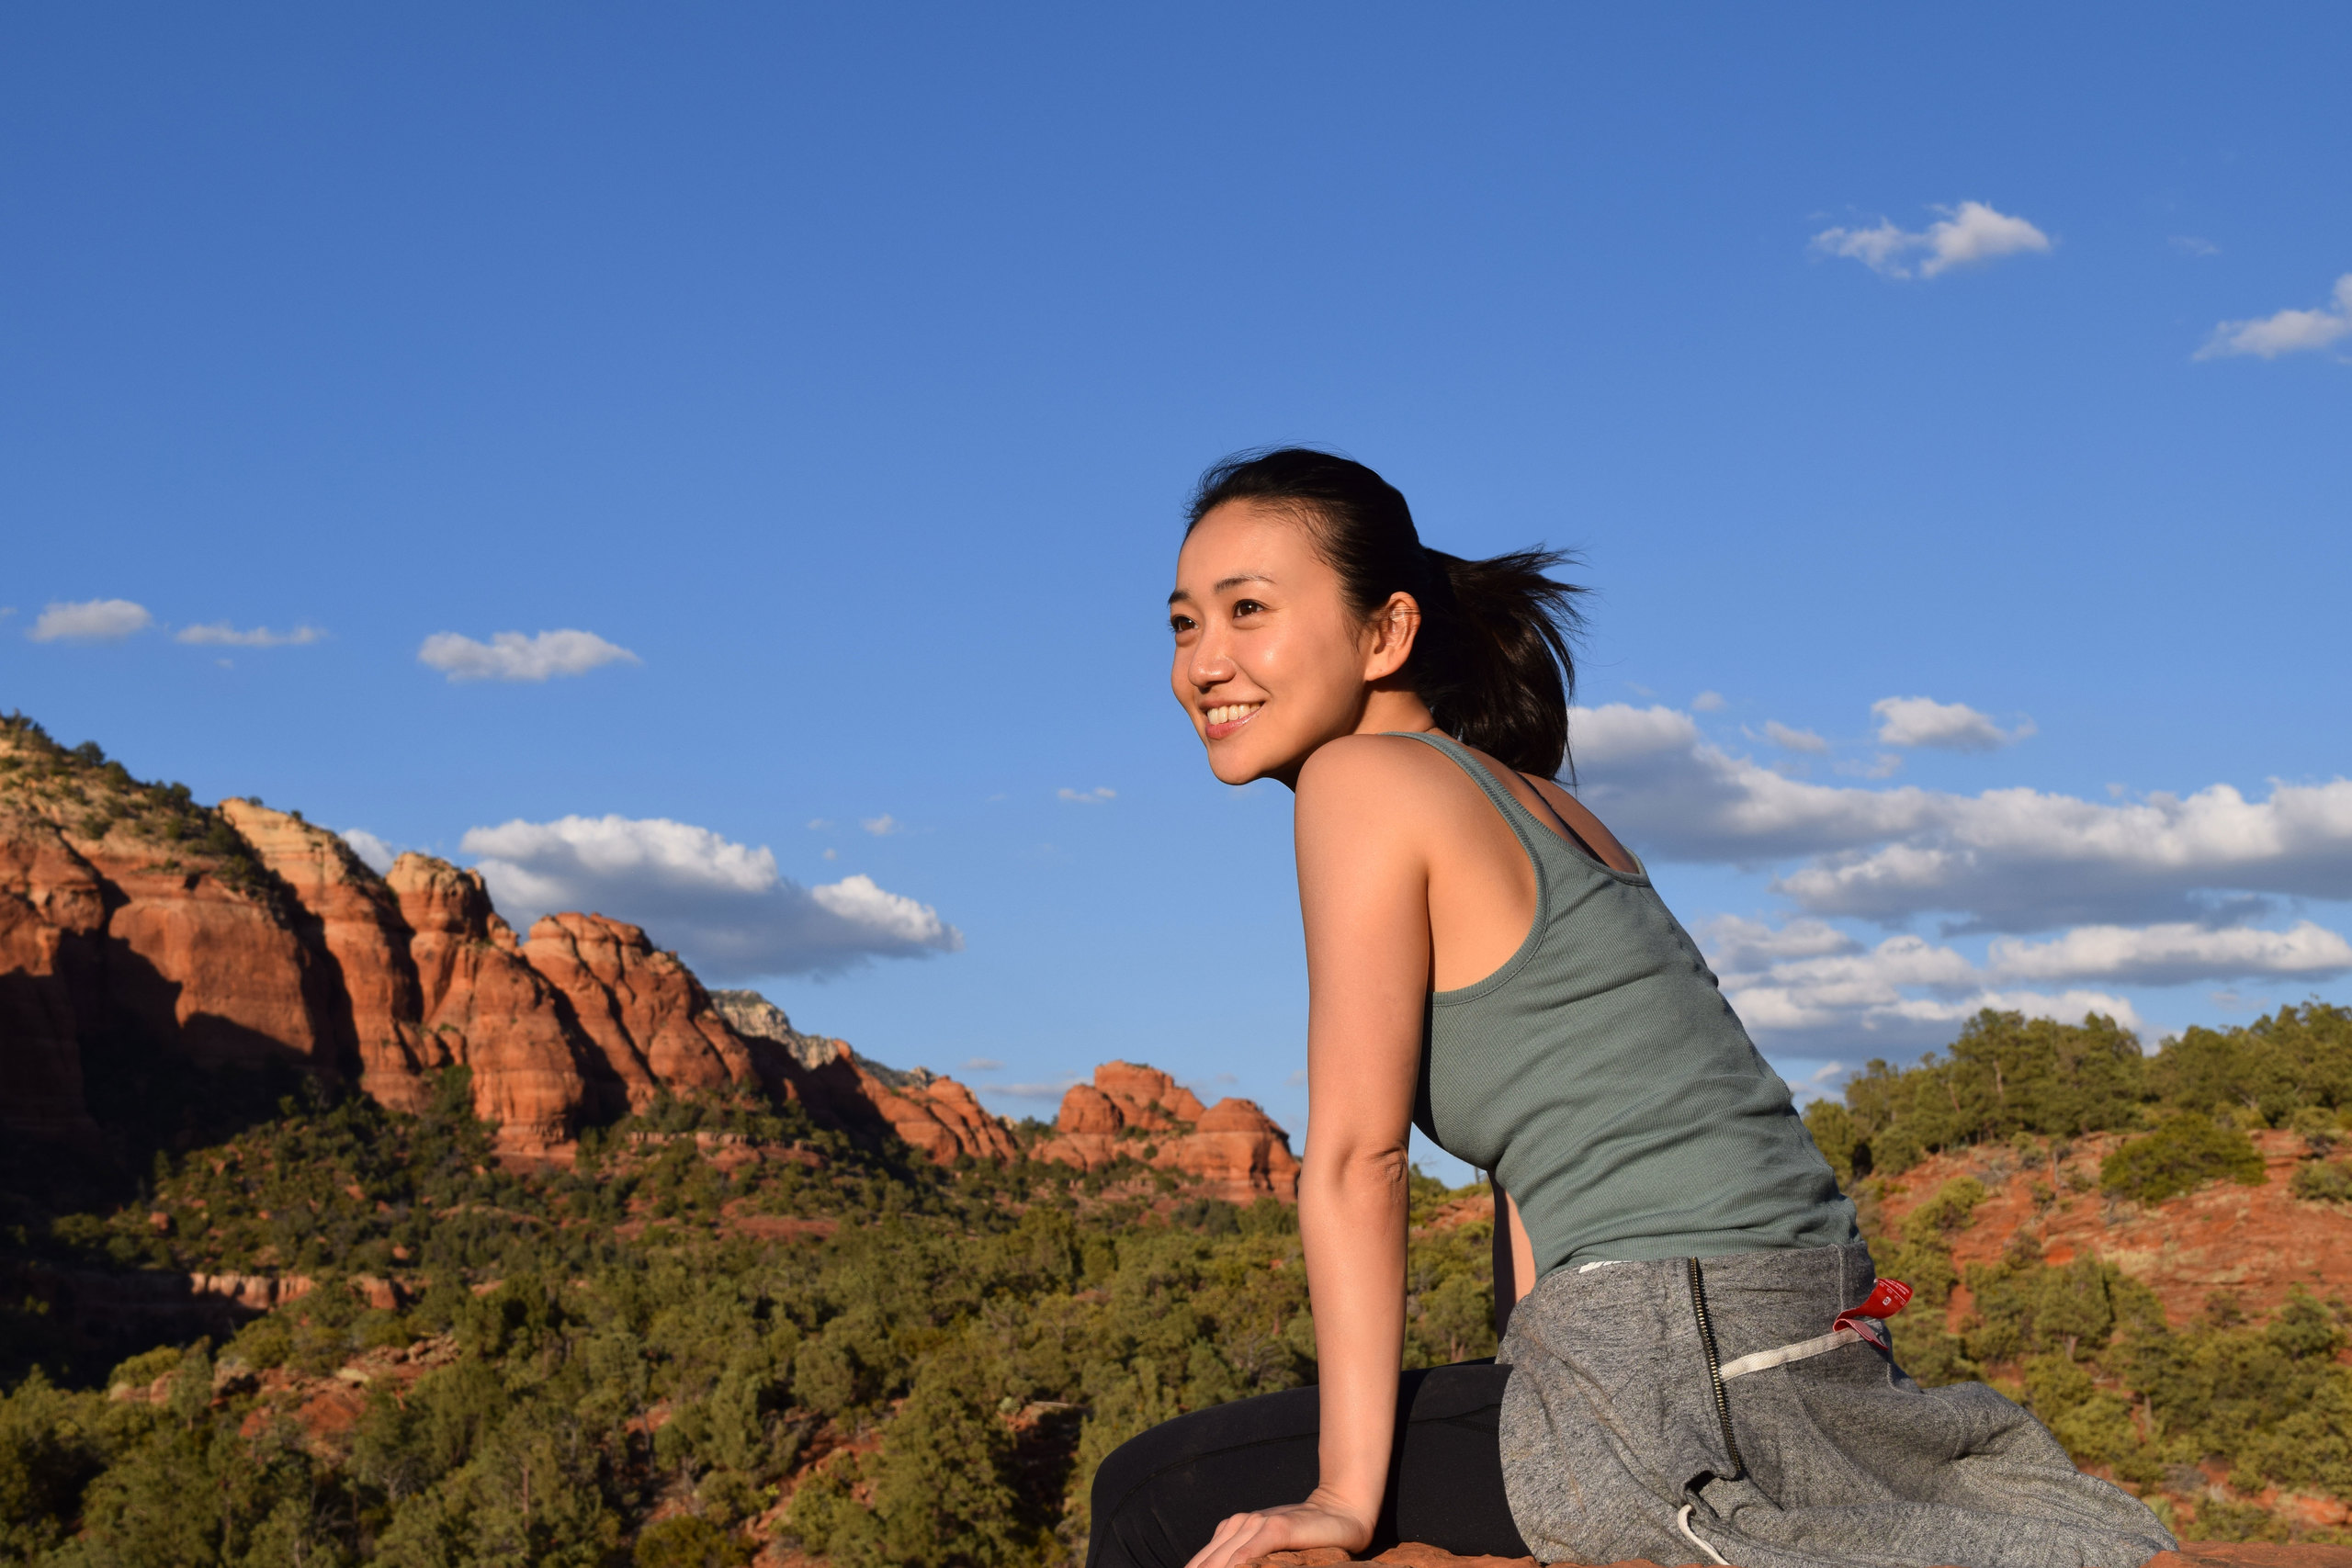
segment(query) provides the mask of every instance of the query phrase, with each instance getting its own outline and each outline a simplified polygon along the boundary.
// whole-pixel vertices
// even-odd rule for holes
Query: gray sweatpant
[[[1699,1315],[1703,1303],[1716,1364],[1825,1335],[1838,1313],[1864,1300],[1873,1278],[1866,1247],[1751,1253],[1701,1260],[1630,1261],[1546,1275],[1512,1314],[1499,1358],[1512,1367],[1499,1418],[1504,1483],[1516,1525],[1538,1560],[1606,1563],[1637,1557],[1666,1564],[1717,1559],[1746,1568],[2131,1568],[2177,1544],[2145,1506],[2112,1484],[2080,1473],[2051,1434],[2024,1410],[1981,1383],[1922,1389],[1874,1345],[1857,1343],[1715,1383]]]

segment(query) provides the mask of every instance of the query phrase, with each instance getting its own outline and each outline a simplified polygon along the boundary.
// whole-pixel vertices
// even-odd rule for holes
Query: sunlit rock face
[[[1116,1061],[1098,1066],[1092,1085],[1075,1085],[1064,1095],[1053,1138],[1038,1146],[1035,1157],[1072,1165],[1088,1171],[1103,1168],[1124,1156],[1200,1179],[1214,1194],[1242,1204],[1268,1195],[1288,1202],[1295,1200],[1299,1165],[1289,1147],[1286,1133],[1250,1100],[1228,1098],[1209,1108],[1166,1073],[1145,1066]]]
[[[751,1051],[713,1005],[710,996],[675,954],[656,949],[640,928],[598,915],[566,913],[546,916],[534,925],[521,951],[526,961],[566,998],[582,1032],[594,1047],[605,1073],[619,1089],[625,1103],[606,1110],[644,1110],[663,1089],[682,1092],[750,1084],[756,1078]]]
[[[479,874],[422,854],[401,855],[387,877],[411,932],[410,953],[420,978],[420,1075],[448,1065],[469,1068],[476,1115],[497,1125],[502,1148],[519,1155],[544,1155],[574,1137],[589,1101],[588,1071],[596,1055],[558,990],[526,961],[511,927],[495,914]],[[424,1092],[420,1087],[396,1091],[407,1099]]]
[[[358,860],[341,838],[292,816],[234,798],[219,808],[265,867],[290,892],[300,911],[297,932],[324,953],[330,972],[325,1013],[337,1047],[358,1062],[361,1085],[377,1099],[400,1110],[421,1110],[427,1060],[418,1027],[424,1011],[410,947],[413,935],[392,887]]]

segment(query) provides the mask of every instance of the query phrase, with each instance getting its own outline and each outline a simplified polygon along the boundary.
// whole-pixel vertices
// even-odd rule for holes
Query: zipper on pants
[[[1698,1258],[1686,1259],[1689,1284],[1698,1332],[1702,1345],[1713,1397],[1732,1470],[1726,1480],[1741,1480],[1745,1468],[1734,1434],[1717,1348],[1706,1306],[1702,1273]]]

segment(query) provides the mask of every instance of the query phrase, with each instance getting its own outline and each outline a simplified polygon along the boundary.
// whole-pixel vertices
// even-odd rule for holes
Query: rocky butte
[[[335,834],[249,799],[199,807],[183,787],[141,784],[91,744],[67,751],[21,716],[0,718],[0,1133],[86,1146],[101,1141],[99,1106],[144,1065],[167,1057],[202,1068],[282,1066],[358,1089],[395,1111],[421,1110],[441,1068],[468,1067],[477,1116],[497,1127],[501,1150],[513,1160],[565,1162],[582,1128],[648,1108],[659,1096],[746,1089],[801,1102],[820,1123],[870,1136],[895,1135],[933,1161],[1019,1159],[1022,1141],[964,1085],[924,1070],[897,1071],[860,1056],[843,1041],[805,1034],[755,992],[709,992],[685,964],[636,926],[596,913],[551,913],[520,935],[498,914],[479,874],[423,854],[406,853],[379,876]],[[1128,1153],[1148,1165],[1191,1174],[1218,1196],[1295,1200],[1298,1166],[1283,1130],[1248,1100],[1206,1106],[1157,1070],[1112,1062],[1066,1097],[1054,1134],[1031,1154],[1091,1172]]]

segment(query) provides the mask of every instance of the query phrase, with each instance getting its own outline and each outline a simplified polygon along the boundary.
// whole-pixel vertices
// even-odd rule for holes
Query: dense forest
[[[0,1229],[0,1561],[65,1564],[717,1564],[817,1556],[848,1567],[1061,1563],[1082,1550],[1092,1467],[1124,1438],[1179,1411],[1313,1381],[1316,1360],[1293,1210],[1202,1199],[1163,1170],[929,1163],[813,1127],[796,1109],[747,1099],[669,1101],[585,1137],[575,1170],[530,1174],[502,1169],[458,1069],[420,1116],[285,1084],[270,1115],[253,1113],[254,1083],[168,1085],[181,1118],[135,1183],[100,1194],[32,1161],[7,1169]],[[2199,1323],[2168,1325],[2148,1289],[2095,1257],[2052,1268],[2022,1237],[1997,1264],[1956,1269],[1951,1251],[1985,1190],[1962,1178],[1883,1223],[1906,1172],[1940,1150],[1996,1145],[2058,1172],[2070,1142],[2122,1133],[2093,1177],[2100,1201],[2160,1207],[2210,1183],[2264,1179],[2248,1130],[2290,1128],[2306,1141],[2292,1193],[2314,1206],[2352,1200],[2339,1138],[2352,1095],[2352,1013],[2314,1004],[2231,1031],[2193,1030],[2153,1055],[2103,1019],[2071,1027],[1989,1012],[1914,1069],[1874,1064],[1806,1119],[1859,1202],[1884,1271],[1919,1285],[1923,1303],[1897,1323],[1898,1357],[1925,1382],[1985,1377],[2031,1405],[2076,1455],[2168,1506],[2199,1463],[2226,1462],[2234,1497],[2199,1503],[2189,1534],[2284,1538],[2291,1522],[2252,1498],[2272,1486],[2352,1499],[2352,1383],[2344,1303],[2295,1293],[2266,1304],[2216,1296]],[[1425,1364],[1492,1353],[1482,1193],[1415,1180],[1408,1362]],[[147,1346],[86,1306],[106,1284],[169,1273],[277,1280],[278,1303],[218,1333]],[[1956,1334],[1932,1310],[1964,1287],[1973,1307]]]

